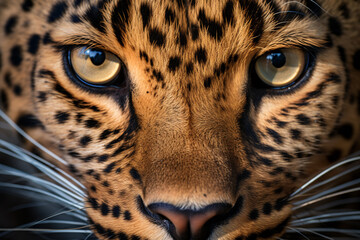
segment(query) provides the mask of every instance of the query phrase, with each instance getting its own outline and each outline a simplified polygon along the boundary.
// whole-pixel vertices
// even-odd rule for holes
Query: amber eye
[[[287,86],[295,82],[302,74],[307,64],[306,54],[302,50],[298,49],[280,49],[265,54],[258,58],[255,63],[255,70],[258,77],[266,84],[272,87],[282,87]]]
[[[69,53],[70,59],[70,63],[73,69],[78,76],[85,82],[89,84],[96,85],[103,85],[110,82],[116,78],[121,70],[122,66],[120,59],[113,54],[106,51],[85,47],[71,49]]]

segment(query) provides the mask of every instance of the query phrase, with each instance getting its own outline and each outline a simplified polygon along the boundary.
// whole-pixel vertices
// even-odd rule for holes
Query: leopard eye
[[[282,87],[290,85],[296,81],[301,75],[303,73],[306,66],[306,55],[303,50],[297,49],[280,49],[265,54],[258,58],[255,63],[255,70],[258,77],[266,84],[272,87]]]
[[[78,76],[86,83],[94,85],[103,85],[108,83],[114,80],[118,75],[121,70],[122,66],[120,59],[113,54],[106,51],[85,47],[81,47],[79,48],[75,48],[69,51],[70,57],[70,63],[73,69]]]

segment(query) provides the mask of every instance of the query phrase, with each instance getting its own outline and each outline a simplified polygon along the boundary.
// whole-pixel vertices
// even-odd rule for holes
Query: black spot
[[[78,15],[74,14],[72,15],[71,15],[70,19],[72,23],[81,23],[82,21],[80,17]]]
[[[58,20],[62,18],[65,14],[68,8],[68,6],[66,2],[59,2],[55,4],[54,4],[51,10],[50,9],[50,14],[48,16],[48,20],[47,18],[48,23],[53,23]]]
[[[100,134],[99,139],[99,140],[103,140],[108,138],[112,132],[111,130],[107,129],[105,130]]]
[[[161,47],[165,45],[165,35],[157,28],[153,28],[149,30],[149,37],[150,43],[159,47]]]
[[[280,151],[280,155],[281,155],[284,161],[290,162],[295,158],[287,152],[283,151]]]
[[[187,38],[186,34],[180,31],[179,35],[179,39],[178,41],[181,47],[186,47],[187,43]]]
[[[110,173],[114,168],[116,164],[115,163],[114,161],[113,163],[111,163],[108,165],[106,167],[103,171],[103,172],[108,173]]]
[[[110,185],[108,181],[105,181],[101,184],[105,187],[109,187]]]
[[[207,53],[205,49],[201,47],[197,49],[195,53],[195,60],[199,63],[206,63],[207,59]]]
[[[5,90],[1,89],[0,94],[1,97],[0,106],[3,107],[4,110],[7,111],[9,106],[8,97],[7,92],[6,94]]]
[[[188,75],[192,73],[194,68],[193,63],[189,62],[190,63],[186,64],[186,66],[185,69],[186,67],[186,72]]]
[[[229,23],[233,23],[234,19],[234,15],[233,11],[234,9],[234,5],[233,1],[229,0],[230,1],[227,1],[224,8],[223,9],[222,13],[223,17],[223,21],[228,24]]]
[[[342,16],[346,19],[348,19],[350,16],[349,10],[347,5],[345,2],[343,3],[339,6],[339,10],[341,11]]]
[[[4,78],[5,82],[8,87],[12,87],[12,77],[10,72],[6,72]]]
[[[253,41],[255,44],[259,42],[261,38],[263,32],[264,20],[263,15],[263,11],[261,7],[256,1],[252,0],[239,0],[238,2],[241,8],[245,14],[245,21],[249,22],[250,24],[250,29],[251,33],[253,36]]]
[[[342,61],[345,65],[347,61],[346,60],[346,55],[345,50],[342,46],[338,46],[338,50],[341,61]]]
[[[129,221],[132,219],[131,213],[129,211],[125,211],[124,214],[124,220]]]
[[[271,175],[275,176],[283,172],[285,170],[281,167],[276,167],[278,168],[273,169],[273,171],[269,172]]]
[[[88,136],[83,136],[80,140],[80,144],[84,147],[88,145],[92,140],[92,138],[91,137],[87,135]]]
[[[168,67],[169,71],[173,71],[172,72],[177,70],[179,67],[181,63],[181,61],[180,57],[176,56],[172,57],[171,56],[169,60]]]
[[[280,187],[280,188],[275,189],[274,192],[275,194],[279,194],[283,192],[283,188]]]
[[[74,7],[76,7],[76,8],[80,6],[83,2],[85,0],[75,0],[74,3]]]
[[[259,217],[259,211],[257,209],[253,209],[249,214],[249,219],[253,221],[258,219]]]
[[[197,40],[199,37],[199,27],[197,25],[193,24],[192,24],[190,28],[191,32],[191,36],[193,41]]]
[[[263,205],[263,209],[262,210],[263,214],[268,215],[270,215],[272,211],[272,205],[268,202]]]
[[[13,89],[14,94],[17,96],[21,96],[22,92],[22,87],[20,85],[16,84]]]
[[[86,12],[84,16],[84,20],[87,20],[91,25],[93,27],[99,31],[103,33],[106,33],[106,30],[104,22],[104,16],[102,10],[104,9],[102,9],[104,2],[100,2],[98,6],[91,6]]]
[[[353,67],[358,70],[360,70],[360,50],[357,50],[353,56]]]
[[[12,47],[10,51],[10,61],[13,66],[18,67],[22,62],[23,58],[22,47],[19,45],[15,45],[17,46]]]
[[[61,111],[57,111],[57,112],[54,116],[54,117],[57,121],[59,124],[63,124],[67,122],[69,120],[70,114],[67,112]]]
[[[334,17],[330,17],[329,20],[329,28],[332,34],[336,35],[337,36],[341,36],[342,34],[342,26],[340,22],[337,18]]]
[[[209,20],[211,19],[207,18],[203,9],[199,10],[198,18],[200,22],[201,27],[205,28],[210,36],[215,39],[218,40],[220,40],[221,39],[223,35],[223,31],[222,27],[219,23],[214,20]]]
[[[109,213],[109,207],[106,203],[102,203],[100,207],[101,214],[104,216],[108,215]]]
[[[261,163],[267,166],[272,166],[273,164],[273,162],[269,159],[264,157],[260,157],[259,155],[258,159]]]
[[[296,117],[297,120],[300,125],[310,125],[311,123],[311,119],[305,115],[303,114],[298,114]]]
[[[85,123],[85,127],[88,128],[99,128],[101,125],[99,121],[91,118],[91,119],[86,120]]]
[[[140,7],[140,11],[142,19],[143,24],[143,28],[144,28],[149,25],[150,20],[152,15],[152,11],[149,5],[145,3],[142,3]]]
[[[92,208],[96,210],[99,208],[99,205],[96,199],[92,198],[89,198],[89,202]]]
[[[348,123],[346,124],[344,124],[337,127],[337,131],[339,135],[340,135],[347,140],[350,140],[353,136],[354,129],[353,128],[352,124]]]
[[[31,36],[28,42],[28,52],[32,54],[36,54],[39,48],[39,44],[41,39],[40,35],[36,34],[35,34]]]
[[[121,46],[124,46],[124,36],[126,27],[129,21],[129,10],[131,5],[131,1],[129,0],[120,0],[122,1],[117,1],[117,4],[112,13],[111,16],[112,27],[116,37]]]
[[[278,127],[280,128],[284,128],[288,123],[289,122],[279,121],[281,120],[276,120],[275,122]]]
[[[292,129],[290,130],[291,138],[294,140],[299,140],[301,137],[301,131],[297,129]]]
[[[155,78],[156,78],[157,82],[161,82],[165,79],[164,78],[161,72],[154,69],[152,73]]]
[[[95,186],[93,184],[90,188],[90,189],[92,192],[96,192],[97,190]]]
[[[165,21],[169,23],[169,24],[174,22],[175,20],[175,13],[172,9],[171,10],[168,6],[165,11]]]
[[[117,234],[118,239],[121,240],[129,240],[128,236],[124,233],[121,232]]]
[[[70,157],[79,158],[80,156],[80,154],[72,149],[73,150],[69,150],[68,153],[68,155],[72,156]]]
[[[98,162],[105,162],[109,159],[109,155],[107,154],[103,154],[98,157]]]
[[[5,29],[4,27],[5,33],[6,35],[11,34],[16,26],[18,22],[18,17],[16,16],[11,16],[7,21],[5,25]]]
[[[36,128],[40,127],[43,128],[43,125],[39,119],[38,121],[38,118],[32,114],[24,114],[20,115],[16,123],[17,123],[18,126],[22,128]]]
[[[204,86],[205,88],[209,88],[211,85],[212,80],[211,77],[207,77],[204,81]]]
[[[323,13],[323,11],[321,5],[317,2],[319,1],[309,0],[305,0],[305,4],[307,8],[310,13],[310,14],[314,14],[317,18],[321,16]]]
[[[115,218],[119,218],[121,211],[120,206],[116,205],[114,207],[113,205],[112,212],[112,216]]]
[[[52,40],[52,36],[51,38],[50,32],[46,32],[48,33],[45,33],[43,40],[43,44],[45,45],[50,44],[55,42]]]
[[[284,208],[283,207],[287,205],[288,203],[288,199],[284,198],[280,198],[276,200],[274,207],[275,210],[280,211]]]
[[[283,144],[283,138],[279,133],[272,129],[268,128],[267,127],[267,132],[273,139],[277,144]]]
[[[133,179],[134,179],[140,182],[142,181],[141,178],[140,174],[138,172],[135,168],[132,168],[129,172]]]
[[[28,12],[31,10],[34,5],[33,1],[31,0],[26,0],[22,3],[22,7],[23,11]]]

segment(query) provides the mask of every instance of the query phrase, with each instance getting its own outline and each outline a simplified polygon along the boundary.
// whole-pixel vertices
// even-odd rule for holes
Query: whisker
[[[320,178],[326,174],[339,167],[349,163],[355,162],[360,160],[360,157],[352,157],[348,159],[347,159],[336,164],[326,169],[308,181],[299,188],[293,193],[290,196],[290,200],[294,198],[296,196],[306,188]]]
[[[21,135],[37,147],[50,156],[55,159],[62,164],[66,166],[68,165],[68,163],[58,156],[49,150],[34,139],[30,136],[24,131],[15,123],[8,117],[6,113],[4,113],[0,108],[0,117],[2,118],[13,128]]]
[[[332,208],[338,207],[343,205],[345,206],[351,204],[358,203],[360,202],[360,198],[355,198],[357,197],[354,198],[342,199],[328,202],[324,204],[322,204],[318,206],[313,207],[310,209],[306,211],[303,211],[293,216],[297,218],[297,219],[311,215],[314,215],[314,213],[320,213],[325,210],[334,209]],[[341,208],[343,209],[341,210],[347,210],[345,209]],[[293,209],[294,211],[297,209]]]
[[[7,175],[20,177],[23,179],[25,179],[35,183],[60,196],[69,200],[70,201],[74,199],[75,199],[82,202],[83,198],[53,183],[41,178],[35,177],[16,169],[0,164],[0,175]]]
[[[339,179],[344,176],[359,169],[360,169],[360,165],[359,165],[343,171],[336,175],[330,178],[320,182],[304,190],[301,194],[302,195],[308,192],[324,185]]]
[[[81,196],[84,197],[84,192],[66,179],[67,178],[74,182],[83,189],[86,189],[83,185],[74,178],[65,172],[54,165],[43,159],[31,153],[26,150],[14,145],[0,139],[0,146],[3,145],[7,149],[0,148],[0,152],[1,152],[15,158],[30,164],[38,169],[57,182],[62,184],[64,186],[72,189]],[[57,169],[55,171],[51,169]]]
[[[60,205],[63,205],[63,203],[67,203],[66,204],[77,208],[81,208],[82,206],[78,203],[65,200],[58,196],[40,189],[32,187],[16,184],[8,183],[4,183],[0,182],[0,187],[7,187],[5,188],[24,190],[40,194],[52,198],[50,199],[59,200],[54,202],[60,203]]]
[[[339,233],[344,234],[350,236],[357,237],[357,240],[360,236],[360,230],[358,229],[346,229],[328,228],[306,228],[309,230],[318,232],[333,233]]]
[[[295,228],[298,230],[306,232],[309,232],[318,236],[322,237],[322,238],[330,240],[334,240],[334,239],[327,236],[319,233],[316,231],[310,229],[300,228]]]
[[[319,193],[302,200],[297,201],[293,203],[294,206],[301,205],[304,203],[309,202],[310,202],[315,199],[318,199],[323,196],[330,195],[330,194],[340,190],[347,189],[345,188],[351,187],[360,183],[360,178],[353,180],[329,189],[327,190],[325,190]]]
[[[289,229],[296,233],[297,233],[303,237],[307,240],[311,240],[300,231],[295,228],[289,227],[286,228]]]
[[[356,188],[354,188],[331,194],[328,195],[314,200],[303,203],[303,204],[293,208],[295,210],[296,210],[303,207],[319,202],[324,200],[327,199],[346,194],[355,192],[360,191],[360,187]]]
[[[294,220],[291,222],[292,226],[307,225],[314,223],[336,222],[342,221],[359,220],[360,220],[360,211],[349,211],[351,212],[346,212],[328,213],[310,217],[299,219]]]

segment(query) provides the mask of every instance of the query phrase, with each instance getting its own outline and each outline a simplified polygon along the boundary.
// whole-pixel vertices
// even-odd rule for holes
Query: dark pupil
[[[105,59],[105,57],[106,57],[104,52],[102,51],[90,49],[90,50],[87,51],[88,55],[89,56],[91,61],[94,65],[99,66],[104,63]]]
[[[271,60],[272,65],[277,68],[279,68],[283,67],[286,63],[286,59],[285,55],[281,52],[275,52],[273,53],[272,53],[268,55],[268,59]]]

